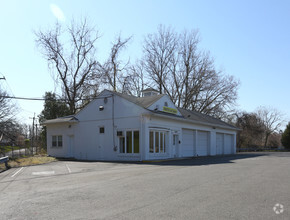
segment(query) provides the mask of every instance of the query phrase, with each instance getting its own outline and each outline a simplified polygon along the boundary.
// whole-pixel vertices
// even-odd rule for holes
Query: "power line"
[[[22,97],[8,96],[0,96],[0,98],[14,99],[23,100],[39,101],[45,101],[45,99],[43,98],[28,98]]]
[[[8,81],[2,73],[0,74],[4,77],[1,79],[4,79],[6,83],[6,89],[7,91],[7,87],[8,85],[8,89],[10,90],[10,92],[14,98],[15,95],[12,90],[11,86],[9,85]],[[17,102],[14,104],[16,104],[18,108],[19,106],[21,110],[21,107],[19,103],[20,102],[15,101]]]
[[[14,96],[14,94],[11,87],[8,82],[8,81],[2,73],[1,73],[3,76],[3,78],[0,78],[1,79],[5,80],[6,84],[8,87],[12,95]]]
[[[23,97],[7,96],[1,96],[0,94],[0,98],[15,99],[21,100],[36,101],[43,101],[47,100],[44,98],[33,98]],[[98,97],[94,97],[85,99],[81,99],[78,101],[85,101],[97,99],[100,99],[112,97],[111,95],[110,96]],[[68,101],[68,99],[57,99],[54,101]],[[51,99],[47,99],[49,101]],[[51,101],[53,101],[52,99]]]
[[[0,80],[6,80],[5,76],[0,72],[0,74],[4,77],[0,77]]]

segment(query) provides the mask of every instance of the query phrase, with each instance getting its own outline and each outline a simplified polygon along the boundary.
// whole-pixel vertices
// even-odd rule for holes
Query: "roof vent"
[[[142,96],[145,97],[158,95],[160,93],[158,91],[152,88],[147,88],[147,89],[140,91],[142,92]]]

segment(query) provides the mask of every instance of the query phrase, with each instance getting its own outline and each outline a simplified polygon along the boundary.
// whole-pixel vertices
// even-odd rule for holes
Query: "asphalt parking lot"
[[[61,161],[43,165],[11,169],[0,174],[0,219],[286,219],[290,220],[290,153],[252,153],[250,154],[239,154],[231,156],[198,158],[174,161],[167,161],[155,163],[132,163]]]

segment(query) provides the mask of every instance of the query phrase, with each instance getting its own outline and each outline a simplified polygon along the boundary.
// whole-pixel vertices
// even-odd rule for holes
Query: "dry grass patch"
[[[1,172],[6,169],[5,165],[1,163],[0,166],[0,172]]]
[[[36,165],[43,164],[55,161],[57,161],[54,157],[40,156],[35,156],[31,157],[23,158],[12,159],[14,160],[9,160],[8,164],[11,168],[16,167],[28,166],[32,165]],[[5,169],[5,165],[4,164],[0,164],[0,170],[4,170]]]

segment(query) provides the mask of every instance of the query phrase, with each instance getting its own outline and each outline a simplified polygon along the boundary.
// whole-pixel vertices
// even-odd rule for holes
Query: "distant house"
[[[215,118],[193,111],[177,108],[166,94],[159,95],[157,91],[147,90],[143,91],[143,97],[136,97],[107,90],[104,90],[96,99],[91,102],[83,109],[75,115],[46,121],[43,123],[47,128],[47,150],[49,155],[60,157],[65,157],[86,160],[112,160],[139,161],[161,159],[180,157],[188,157],[212,155],[233,154],[236,152],[236,134],[237,128]]]

